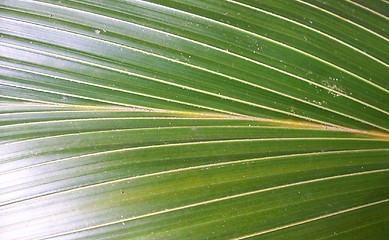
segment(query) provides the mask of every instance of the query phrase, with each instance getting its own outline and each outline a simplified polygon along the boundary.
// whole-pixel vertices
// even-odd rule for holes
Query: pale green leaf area
[[[328,240],[359,239],[386,240],[389,235],[389,31],[389,2],[384,0],[87,0],[0,0],[0,240],[87,239],[237,239]]]

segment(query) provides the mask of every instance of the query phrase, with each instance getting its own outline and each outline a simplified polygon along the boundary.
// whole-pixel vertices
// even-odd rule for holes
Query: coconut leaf
[[[257,0],[152,0],[148,1],[128,0],[1,0],[0,8],[0,239],[342,239],[384,239],[388,236],[389,206],[389,107],[388,34],[387,30],[389,6],[386,1],[343,1],[299,0],[293,1]]]

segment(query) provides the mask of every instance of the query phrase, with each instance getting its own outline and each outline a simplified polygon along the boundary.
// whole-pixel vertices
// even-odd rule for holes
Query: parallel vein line
[[[385,37],[365,27],[352,21],[352,20],[344,18],[332,12],[315,5],[310,3],[305,2],[301,0],[294,0],[302,4],[309,6],[318,10],[324,12],[341,20],[351,24],[378,37],[388,42],[389,40]]]
[[[62,8],[71,10],[76,12],[87,13],[93,16],[97,16],[122,23],[141,27],[146,29],[152,31],[170,36],[202,46],[230,55],[234,56],[253,63],[260,66],[276,71],[289,76],[300,80],[316,86],[326,90],[326,91],[333,92],[341,96],[345,97],[362,104],[372,108],[376,108],[375,107],[362,101],[349,96],[349,95],[343,93],[327,87],[299,76],[283,70],[254,60],[228,51],[228,50],[221,49],[210,45],[180,36],[176,35],[156,29],[151,28],[137,24],[128,22],[118,19],[112,18],[105,16],[89,12],[81,11],[73,8],[69,8],[62,6],[54,5],[54,6]],[[52,6],[52,4],[44,3],[40,2],[40,4]],[[379,108],[375,110],[381,111]],[[26,1],[31,1],[29,0],[23,0]],[[388,90],[384,90],[388,92]],[[198,15],[193,15],[196,16]]]
[[[318,108],[338,114],[357,121],[361,121],[361,119],[348,115],[343,113],[305,100],[300,98],[295,97],[289,94],[287,94],[250,82],[225,74],[195,65],[188,63],[182,62],[178,60],[142,50],[125,45],[93,37],[64,30],[60,29],[51,29],[50,27],[39,25],[34,23],[24,22],[25,24],[29,24],[40,27],[44,28],[48,28],[54,31],[67,32],[65,33],[70,34],[90,40],[104,43],[123,48],[136,52],[162,59],[182,65],[202,71],[203,71],[226,78],[267,91],[271,92],[278,95],[298,101]],[[111,87],[99,84],[95,84],[68,78],[56,76],[39,72],[12,67],[4,65],[0,65],[6,68],[13,69],[21,71],[28,72],[35,74],[56,78],[88,85],[100,87],[124,92],[128,92],[133,94],[142,95],[142,93],[116,88]],[[389,116],[389,113],[386,111],[370,104],[364,103],[363,104],[373,109],[381,112]],[[145,96],[152,97],[168,101],[168,99],[164,98],[159,98],[155,96],[144,94]],[[189,104],[187,103],[174,100],[170,100],[170,101],[185,104]],[[351,99],[355,101],[355,99],[348,97],[346,98]],[[15,20],[9,19],[7,19],[13,21]],[[357,102],[361,104],[358,100]]]
[[[257,190],[243,193],[220,198],[199,202],[178,207],[150,213],[133,217],[122,219],[100,224],[98,224],[91,226],[70,231],[63,232],[45,237],[40,239],[42,240],[66,235],[104,227],[125,222],[133,221],[149,217],[151,217],[178,211],[186,209],[198,207],[219,202],[243,197],[265,192],[276,190],[307,184],[314,183],[336,179],[356,176],[370,174],[387,172],[389,169],[379,169],[381,170],[376,170],[361,172],[356,172],[348,174],[339,175],[321,178],[298,182]],[[373,204],[377,204],[389,201],[388,199],[373,203],[369,205],[362,205],[365,207],[369,206]],[[338,212],[331,214],[339,214]],[[346,209],[342,211],[347,211]]]
[[[206,120],[216,120],[231,121],[231,119],[226,119],[204,118],[184,118],[162,117],[108,117],[110,118],[103,117],[98,118],[83,118],[51,120],[40,121],[32,122],[26,122],[6,125],[2,126],[0,124],[0,129],[5,128],[16,128],[24,126],[44,125],[54,123],[65,123],[72,122],[70,123],[87,122],[112,121],[117,120],[162,120],[193,120],[197,121]],[[251,126],[245,125],[199,125],[192,122],[188,121],[188,125],[172,126],[168,128],[194,127],[196,127],[196,129],[201,128],[250,128],[250,129],[254,128],[269,129],[287,129],[282,126],[271,126],[255,125]],[[292,130],[301,130],[324,131],[328,132],[334,129],[329,129],[321,128],[323,129],[306,128],[300,127],[302,128],[297,128]],[[133,127],[138,129],[143,128],[133,124]],[[157,126],[159,127],[163,128],[163,126]]]
[[[116,107],[111,107],[83,105],[65,105],[59,104],[57,105],[53,104],[39,105],[45,107],[50,107],[70,109],[76,109],[74,110],[49,110],[28,112],[14,112],[0,113],[0,116],[5,116],[32,115],[38,115],[72,113],[138,113],[150,113],[161,114],[159,115],[152,115],[148,117],[153,118],[163,117],[175,119],[187,119],[185,118],[194,119],[205,119],[234,120],[240,120],[251,121],[255,120],[267,122],[278,122],[277,120],[262,118],[250,117],[252,116],[246,118],[234,115],[228,115],[218,114],[203,112],[192,112],[180,111],[160,110],[152,111],[153,109],[126,108]],[[141,116],[135,116],[133,117],[145,118]],[[132,119],[132,116],[127,117]],[[189,116],[195,116],[193,117],[187,117]]]
[[[323,121],[300,115],[290,112],[273,108],[263,105],[239,99],[234,98],[219,94],[179,84],[170,82],[156,78],[143,75],[119,69],[103,65],[69,57],[52,53],[46,52],[39,50],[28,48],[16,45],[7,43],[0,43],[1,44],[16,48],[23,49],[23,50],[38,53],[55,57],[92,66],[109,70],[122,73],[130,76],[134,76],[162,83],[197,92],[216,97],[222,99],[226,99],[234,102],[238,102],[243,104],[260,108],[275,112],[280,113],[309,121],[319,123],[325,125],[341,127],[341,126]],[[221,112],[233,115],[243,115],[235,112],[230,112],[223,110],[210,108],[205,106],[201,107],[214,111]],[[367,124],[386,131],[389,131],[389,129],[384,128],[380,126],[374,126],[375,124],[371,123],[367,123]],[[134,107],[134,105],[123,104],[121,102],[120,105]]]
[[[317,152],[299,153],[283,155],[271,156],[257,158],[253,158],[237,160],[192,166],[181,168],[166,170],[128,177],[96,183],[75,188],[66,189],[59,191],[46,192],[45,195],[41,195],[29,196],[28,198],[20,199],[16,202],[8,202],[4,203],[0,206],[0,210],[4,207],[8,207],[11,205],[25,204],[26,202],[33,201],[37,198],[37,199],[41,200],[48,197],[51,197],[88,189],[98,187],[129,181],[158,176],[180,172],[190,171],[195,170],[202,169],[206,169],[216,167],[222,167],[230,165],[243,164],[248,163],[252,163],[260,161],[273,160],[285,159],[297,157],[311,156],[330,155],[334,154],[336,155],[348,153],[355,153],[374,152],[389,151],[389,149],[351,149],[347,150],[335,150],[323,152]],[[6,172],[10,173],[24,169],[28,169],[33,167],[37,167],[46,165],[45,163],[28,166],[14,171]]]
[[[194,145],[216,143],[246,142],[273,141],[293,141],[300,140],[298,141],[311,140],[318,140],[357,141],[370,141],[374,142],[378,141],[387,142],[388,140],[377,139],[363,138],[329,137],[309,137],[281,138],[249,138],[235,139],[213,140],[203,140],[190,142],[172,143],[161,144],[155,145],[151,145],[136,147],[124,148],[106,151],[72,157],[70,159],[88,156],[96,156],[96,155],[113,153],[139,149],[160,148],[170,146],[177,146]],[[132,129],[120,129],[100,131],[95,131],[83,133],[75,133],[60,135],[51,136],[32,139],[22,140],[1,145],[1,149],[5,149],[13,145],[25,144],[27,143],[45,140],[49,140],[57,138],[78,136],[83,135],[91,135],[99,133],[123,132],[126,131],[139,131],[150,130],[154,129],[157,130],[162,128],[154,127],[156,128]],[[3,154],[2,158],[6,157]],[[58,161],[52,161],[57,163]]]
[[[16,100],[20,100],[28,102],[36,103],[40,103],[49,105],[54,106],[52,105],[56,104],[56,102],[52,102],[39,100],[31,99],[20,97],[11,96],[0,94],[0,97],[8,99]]]
[[[160,110],[161,109],[154,110],[146,108],[132,107],[131,108],[127,107],[112,106],[110,105],[106,106],[102,105],[80,105],[74,104],[70,105],[61,103],[50,104],[46,104],[29,102],[23,102],[19,103],[15,102],[2,102],[0,105],[0,116],[5,116],[9,114],[26,114],[60,112],[71,112],[75,113],[80,112],[87,112],[92,113],[96,112],[111,113],[115,112],[120,113],[154,113],[158,114],[183,113],[183,112],[176,111]],[[200,115],[205,113],[198,112],[200,113],[195,113]],[[65,110],[59,110],[63,108]]]
[[[196,131],[203,129],[213,129],[211,130],[220,129],[276,129],[281,130],[286,128],[284,127],[260,126],[247,126],[221,125],[196,125],[188,123],[188,124],[177,126],[157,126],[153,127],[145,126],[138,126],[123,128],[115,128],[104,130],[97,130],[99,131],[91,130],[81,132],[75,129],[70,132],[78,131],[76,133],[72,133],[61,135],[48,136],[47,138],[54,137],[52,138],[67,136],[75,134],[75,135],[103,133],[116,132],[144,131],[155,130],[164,130],[169,129],[174,130],[181,129],[185,129],[193,131],[194,126]],[[116,119],[109,118],[104,119],[76,119],[76,121],[71,120],[67,120],[55,121],[57,120],[42,122],[33,122],[25,124],[17,124],[4,126],[0,126],[0,130],[4,129],[8,130],[16,127],[23,126],[39,125],[43,123],[62,123],[69,122],[76,123],[82,121],[111,121]],[[29,140],[33,141],[36,139],[41,140],[47,137],[43,137],[41,138],[35,137],[32,139],[28,139],[18,140],[1,144],[1,137],[0,140],[0,149],[5,145],[13,143],[15,144],[19,144]],[[303,130],[305,131],[310,130],[318,132],[320,130],[327,132],[329,130],[324,129],[300,128],[297,130]],[[12,137],[17,136],[17,132],[13,132]],[[121,120],[127,120],[129,119],[123,118],[118,119]],[[167,119],[165,118],[157,118],[160,119]],[[0,138],[2,135],[0,133]]]
[[[337,38],[333,36],[314,28],[299,22],[280,15],[261,9],[250,5],[239,2],[232,0],[225,0],[228,2],[236,4],[256,11],[272,16],[297,25],[319,34],[339,43],[353,50],[358,52],[363,55],[364,55],[369,58],[380,63],[385,66],[389,66],[386,63],[367,53],[356,47],[352,46],[352,45]]]
[[[124,103],[110,101],[77,95],[72,94],[66,92],[66,93],[36,88],[21,86],[15,84],[3,83],[0,82],[0,85],[9,86],[24,89],[37,91],[55,94],[60,95],[64,95],[83,99],[87,100],[91,100],[99,102],[112,104],[120,106],[131,107],[137,107],[137,105],[128,104]],[[325,126],[332,126],[338,128],[343,128],[342,126],[306,117],[305,116],[291,113],[276,109],[273,111],[278,112],[293,116],[310,121],[322,124]],[[205,109],[218,112],[237,116],[248,117],[248,116],[234,112],[231,112],[223,110],[195,104],[185,103],[187,105],[191,106]],[[273,108],[268,107],[253,103],[247,103],[248,105],[266,109],[272,111]],[[388,130],[379,126],[363,120],[359,120],[364,122],[369,125],[379,128],[383,130],[388,131]],[[217,96],[234,101],[234,99],[227,97],[223,97],[223,95],[219,95],[215,94]],[[244,103],[244,101],[237,100],[235,101]],[[148,107],[148,108],[157,110],[158,109]],[[172,99],[171,102],[175,102]]]
[[[210,144],[229,143],[255,142],[284,141],[303,141],[322,140],[342,141],[346,140],[351,141],[370,141],[374,142],[383,140],[369,139],[347,138],[329,138],[317,137],[309,138],[305,137],[303,138],[262,138],[240,139],[211,140],[205,140],[188,142],[172,143],[167,143],[134,147],[121,148],[112,150],[100,151],[92,153],[82,154],[75,156],[53,160],[41,163],[33,164],[24,167],[20,167],[17,169],[8,170],[1,173],[0,175],[7,173],[16,171],[21,169],[25,169],[32,168],[38,166],[43,166],[57,163],[62,162],[75,160],[79,160],[83,158],[87,158],[104,155],[133,151],[148,149],[154,149],[174,147],[183,146],[190,146]],[[7,143],[1,146],[3,149],[5,145],[9,146],[14,144],[15,142]],[[35,139],[24,140],[23,142],[27,142]],[[2,163],[6,163],[12,160],[2,161]],[[45,139],[49,138],[51,137],[42,137]],[[74,134],[67,134],[70,135],[76,135]]]
[[[350,212],[369,207],[389,202],[389,199],[386,199],[382,200],[357,206],[332,213],[320,216],[305,220],[293,223],[279,227],[274,228],[259,232],[239,237],[233,239],[237,240],[246,239],[266,234],[274,232],[293,227],[320,220],[331,217]]]
[[[55,94],[59,95],[63,95],[70,96],[82,99],[95,101],[103,103],[107,103],[115,105],[124,107],[139,108],[145,108],[156,112],[161,109],[149,107],[130,104],[110,101],[102,99],[93,98],[79,95],[72,94],[68,92],[61,92],[49,90],[38,88],[27,87],[14,84],[6,83],[0,83],[0,85],[5,85],[19,88],[24,89],[37,91]],[[246,117],[250,117],[245,115],[241,114],[220,109],[213,108],[201,105],[178,101],[175,100],[162,98],[135,92],[131,92],[133,94],[164,100],[168,102],[172,102],[179,103],[190,106],[209,110],[221,113],[232,115]],[[330,123],[324,122],[317,120],[309,120],[310,118],[305,119],[307,120],[317,122],[326,125],[341,127]],[[47,102],[38,100],[19,98],[21,99],[34,102],[38,102],[54,104],[57,102]],[[223,95],[213,94],[211,95],[215,96],[216,96],[222,99],[228,99],[234,101],[228,97],[224,97]],[[120,70],[116,70],[122,73],[128,73],[128,75],[134,75],[129,72],[124,71]],[[210,95],[209,93],[205,93],[205,91],[197,90],[197,92],[201,91],[202,93]],[[284,114],[290,115],[293,113],[284,112]],[[182,86],[177,84],[169,84],[176,86]],[[187,88],[185,89],[196,91],[191,88]],[[261,104],[256,107],[262,106]],[[102,68],[108,68],[107,66]],[[145,75],[144,78],[148,78]],[[84,82],[78,82],[84,84]],[[186,88],[183,85],[182,88]],[[19,99],[18,97],[14,99]],[[270,108],[266,110],[273,109]],[[297,116],[301,116],[296,114],[295,114]],[[128,90],[127,93],[130,93]],[[94,65],[96,64],[90,63]],[[114,89],[118,91],[118,89]]]
[[[371,13],[383,18],[388,21],[389,19],[389,18],[384,15],[373,10],[367,7],[362,5],[350,0],[345,0],[348,2],[352,4],[368,11],[371,12]]]
[[[118,102],[109,101],[107,100],[94,98],[80,95],[73,94],[68,92],[62,92],[58,91],[48,90],[42,88],[30,87],[20,85],[11,83],[7,83],[0,80],[0,85],[18,88],[27,90],[31,90],[36,91],[48,93],[59,95],[64,95],[68,96],[82,99],[86,100],[90,100],[98,102],[105,103],[122,106],[127,107],[136,107],[136,105],[134,105]]]
[[[133,91],[126,90],[124,89],[111,87],[99,84],[96,84],[77,80],[43,73],[38,72],[0,64],[0,67],[34,74],[63,80],[102,88],[127,93],[163,100],[169,102],[173,102],[181,104],[210,110],[220,112],[227,113],[231,114],[231,112],[227,112],[223,110],[208,107],[201,105],[180,101],[169,98],[165,98]],[[327,111],[332,112],[345,117],[373,126],[370,122],[355,117],[326,107],[298,98],[267,88],[229,76],[225,76],[232,80],[235,80],[273,93],[313,106]],[[383,113],[389,116],[389,113],[379,108],[369,105],[370,107]],[[112,102],[114,104],[124,106],[122,103]],[[89,100],[100,101],[97,99],[93,98],[89,98]],[[380,128],[378,125],[374,125],[375,127]],[[224,97],[218,94],[217,93],[217,96]],[[217,74],[222,76],[223,74]],[[75,96],[81,98],[83,97],[77,96]],[[105,102],[110,103],[105,100]]]
[[[246,30],[241,28],[237,27],[212,19],[202,16],[194,14],[180,10],[171,8],[162,5],[154,4],[156,5],[179,12],[193,16],[199,18],[230,28],[258,38],[275,44],[281,46],[309,57],[323,63],[327,65],[335,68],[347,74],[367,83],[368,84],[373,86],[385,92],[389,93],[389,90],[388,90],[384,88],[383,87],[371,82],[364,78],[341,67],[336,65],[321,58],[311,54],[289,45],[267,37]],[[389,65],[375,58],[375,60],[381,64],[382,64],[387,67],[389,67]],[[244,56],[233,53],[234,54],[241,57],[245,57]]]
[[[221,112],[232,114],[232,112],[222,110],[208,107],[201,105],[180,101],[169,98],[165,98],[154,95],[144,94],[144,93],[111,87],[97,84],[80,81],[68,78],[51,75],[37,72],[8,66],[0,64],[0,67],[6,68],[14,70],[21,71],[43,76],[50,77],[67,81],[74,82],[86,85],[122,92],[150,98],[162,100],[168,102],[172,102],[190,106],[200,108]],[[128,104],[120,102],[115,102],[102,99],[93,98],[80,95],[72,94],[68,92],[62,92],[47,90],[40,88],[35,88],[23,86],[15,84],[7,83],[0,81],[0,84],[25,89],[45,92],[59,95],[63,95],[100,102],[116,105],[128,107],[134,107],[137,105]],[[146,107],[152,109],[156,108]]]

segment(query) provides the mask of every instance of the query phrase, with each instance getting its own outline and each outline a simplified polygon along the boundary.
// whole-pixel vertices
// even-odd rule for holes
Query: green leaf
[[[388,3],[384,1],[335,1],[307,0],[284,1],[266,0],[148,0],[1,0],[0,9],[0,239],[351,239],[384,239],[388,236],[389,206],[389,125],[388,16]]]

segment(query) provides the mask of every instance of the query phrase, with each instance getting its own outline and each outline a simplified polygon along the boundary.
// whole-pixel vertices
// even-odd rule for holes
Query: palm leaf
[[[38,0],[2,0],[0,4],[0,233],[1,239],[176,239],[384,239],[388,236],[389,207],[389,155],[388,32],[388,3],[384,1],[333,1],[179,0],[148,1],[128,0]]]

